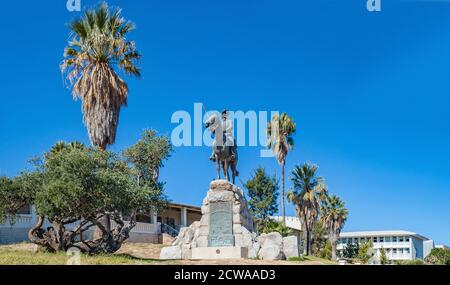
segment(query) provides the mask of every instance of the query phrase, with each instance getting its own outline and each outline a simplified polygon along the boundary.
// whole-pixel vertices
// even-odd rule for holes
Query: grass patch
[[[305,261],[305,257],[301,256],[297,257],[290,257],[286,260],[291,261],[300,262]]]
[[[0,249],[0,265],[66,265],[71,257],[63,253],[58,253],[36,252],[18,250]],[[126,254],[99,255],[91,256],[82,254],[80,258],[81,265],[147,265],[155,263],[155,261],[161,262],[160,261],[151,259],[139,258]]]
[[[337,263],[333,261],[314,256],[301,256],[299,257],[292,257],[288,258],[288,261],[297,262],[307,262],[307,261],[321,264],[330,265],[336,265]]]

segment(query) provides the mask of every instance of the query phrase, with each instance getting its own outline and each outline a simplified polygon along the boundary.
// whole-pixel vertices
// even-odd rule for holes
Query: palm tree
[[[84,119],[92,145],[96,146],[103,150],[115,142],[116,134],[121,107],[127,105],[128,88],[127,83],[118,75],[119,71],[132,76],[140,77],[140,72],[135,64],[141,56],[136,49],[134,42],[126,39],[127,34],[134,29],[134,24],[122,18],[120,9],[111,10],[106,3],[102,3],[95,10],[87,10],[81,18],[73,21],[70,25],[71,33],[70,39],[64,53],[64,59],[61,65],[61,70],[66,76],[73,88],[72,93],[74,99],[81,99]]]
[[[342,229],[347,219],[348,215],[348,211],[345,207],[345,203],[336,195],[327,196],[323,201],[321,212],[321,220],[328,233],[328,238],[332,246],[332,259],[336,261],[336,249],[339,236]]]
[[[275,155],[277,160],[281,164],[282,170],[282,207],[283,225],[286,225],[285,216],[285,167],[286,157],[289,151],[293,148],[294,144],[293,135],[296,131],[296,125],[292,118],[287,115],[286,113],[282,113],[280,116],[274,115],[271,121],[268,125],[268,147],[271,148]]]
[[[63,141],[59,141],[53,145],[49,152],[45,154],[46,159],[47,158],[52,155],[55,155],[63,151],[70,150],[82,150],[86,147],[83,144],[77,141],[72,141],[74,142],[68,143]]]
[[[294,189],[290,191],[287,196],[288,200],[295,205],[296,211],[302,224],[302,228],[305,234],[305,255],[311,255],[312,251],[312,238],[311,236],[314,225],[319,217],[320,209],[320,204],[328,192],[323,178],[316,175],[318,167],[317,165],[313,165],[308,162],[301,166],[297,165],[292,172],[291,180],[293,183]]]
[[[61,70],[66,76],[73,88],[72,93],[74,99],[81,99],[84,122],[87,128],[91,144],[104,151],[108,145],[112,145],[115,141],[121,107],[127,105],[128,87],[125,81],[119,76],[118,71],[133,76],[140,77],[140,71],[135,64],[141,57],[133,41],[128,41],[126,37],[135,27],[133,23],[124,19],[121,15],[121,9],[111,10],[105,2],[95,9],[85,11],[84,15],[70,24],[71,34],[68,45],[65,49],[63,62],[61,64]],[[106,230],[110,229],[110,217],[106,215],[100,219]],[[101,234],[98,229],[96,235]]]

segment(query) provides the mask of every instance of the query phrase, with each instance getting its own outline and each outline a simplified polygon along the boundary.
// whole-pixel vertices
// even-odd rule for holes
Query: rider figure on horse
[[[223,110],[222,113],[220,125],[218,129],[218,130],[222,130],[222,144],[224,146],[232,146],[231,149],[231,159],[235,159],[236,157],[237,146],[233,136],[233,124],[232,120],[228,119],[228,110]],[[216,157],[213,150],[211,157],[210,155],[210,160],[214,162],[216,162]],[[218,137],[219,138],[218,134],[216,134],[216,141]],[[224,143],[223,141],[224,139],[225,141]]]

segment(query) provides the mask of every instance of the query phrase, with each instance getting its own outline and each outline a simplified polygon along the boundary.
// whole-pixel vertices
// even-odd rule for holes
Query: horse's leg
[[[222,179],[221,178],[220,171],[220,163],[221,163],[217,156],[216,157],[216,167],[218,176],[218,180]]]
[[[238,176],[236,167],[236,163],[237,165],[236,161],[232,161],[234,162],[231,162],[231,168],[232,172],[233,184],[235,184],[235,177]]]
[[[223,167],[225,175],[227,181],[230,181],[229,177],[229,173],[228,168],[229,168],[229,164],[227,160],[225,160],[224,163]]]

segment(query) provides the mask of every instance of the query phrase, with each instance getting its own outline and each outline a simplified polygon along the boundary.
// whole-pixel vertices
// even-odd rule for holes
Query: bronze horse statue
[[[211,131],[215,138],[212,146],[214,159],[217,165],[217,171],[218,179],[221,179],[220,168],[222,167],[226,180],[230,182],[228,169],[231,167],[232,175],[232,179],[233,185],[235,182],[235,177],[239,176],[239,172],[237,170],[238,157],[237,154],[237,147],[235,141],[231,144],[225,132],[223,132],[221,124],[222,123],[218,116],[214,113],[205,123],[205,127]],[[218,142],[218,136],[222,136],[221,138],[222,140]],[[233,147],[234,149],[234,155],[233,152]]]

